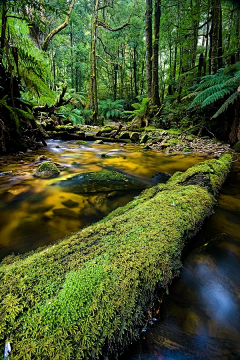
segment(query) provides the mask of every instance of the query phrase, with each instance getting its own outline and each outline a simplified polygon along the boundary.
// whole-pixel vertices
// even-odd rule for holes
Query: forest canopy
[[[26,134],[35,130],[36,140],[44,141],[42,132],[37,121],[42,112],[51,109],[63,118],[69,117],[75,124],[103,124],[105,120],[128,121],[138,118],[163,129],[173,127],[189,129],[198,134],[213,134],[219,138],[234,143],[240,139],[239,106],[240,66],[239,62],[240,46],[240,5],[238,1],[216,0],[87,0],[19,1],[5,0],[1,2],[0,103],[1,108],[0,127],[1,151],[12,150],[19,136],[18,147],[28,147]]]

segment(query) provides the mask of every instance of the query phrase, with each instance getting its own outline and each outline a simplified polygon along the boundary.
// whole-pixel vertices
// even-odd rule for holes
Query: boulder
[[[62,180],[54,184],[63,188],[64,188],[64,191],[76,193],[78,194],[83,193],[107,192],[111,191],[122,190],[141,189],[145,189],[149,185],[136,178],[123,173],[116,171],[104,170],[97,172],[91,172],[79,174],[65,180]]]
[[[136,142],[139,140],[139,134],[136,132],[132,132],[134,133],[131,133],[130,137],[131,141]]]
[[[50,178],[57,177],[60,173],[59,169],[57,167],[54,163],[50,162],[43,162],[38,168],[34,175],[37,177],[45,179],[46,178]]]

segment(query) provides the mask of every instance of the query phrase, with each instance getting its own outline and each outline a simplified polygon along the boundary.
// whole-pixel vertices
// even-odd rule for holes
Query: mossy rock
[[[84,140],[77,140],[76,143],[78,145],[88,145],[88,142]]]
[[[48,359],[61,358],[66,360],[75,359],[94,360],[115,356],[136,339],[146,323],[149,311],[156,299],[156,294],[168,287],[179,273],[181,266],[181,255],[187,240],[200,228],[204,219],[212,213],[216,195],[230,170],[232,156],[228,154],[217,160],[210,160],[190,168],[186,173],[177,173],[164,185],[158,185],[144,191],[138,198],[111,213],[104,219],[54,244],[26,255],[8,258],[0,265],[0,310],[1,316],[0,339],[0,347],[4,349],[5,339],[11,339],[12,350],[11,359],[24,359],[26,355],[30,359]]]
[[[130,135],[129,132],[121,132],[119,136],[119,139],[130,139]]]
[[[103,144],[104,143],[103,140],[98,139],[98,140],[95,141],[94,144]]]
[[[118,126],[116,125],[107,125],[102,128],[100,130],[101,133],[109,133],[114,130],[117,130],[118,128]]]
[[[134,132],[130,134],[130,137],[131,141],[136,142],[139,140],[139,134],[136,132]]]
[[[234,151],[238,152],[239,154],[240,152],[240,141],[239,141],[236,143],[235,144],[233,147]]]
[[[143,182],[136,178],[120,172],[116,171],[104,170],[105,171],[83,173],[72,177],[66,180],[62,180],[52,185],[55,185],[62,187],[64,191],[71,192],[79,194],[84,193],[106,192],[119,190],[144,189],[150,185]]]
[[[140,140],[140,144],[146,143],[149,138],[148,134],[144,134],[141,138]]]
[[[50,178],[57,177],[60,173],[59,169],[58,168],[54,163],[45,161],[45,162],[42,163],[37,170],[34,175],[37,177],[44,179],[46,178]]]

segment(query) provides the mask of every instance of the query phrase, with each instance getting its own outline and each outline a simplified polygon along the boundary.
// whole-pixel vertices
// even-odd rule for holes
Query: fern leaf
[[[225,111],[226,111],[228,107],[232,104],[234,104],[235,101],[240,98],[240,92],[236,91],[238,92],[233,93],[223,104],[219,109],[212,117],[212,119],[216,118]]]
[[[206,98],[202,103],[201,107],[203,108],[207,106],[212,104],[217,101],[232,93],[232,89],[230,88],[223,88],[216,92],[215,92],[211,95]]]

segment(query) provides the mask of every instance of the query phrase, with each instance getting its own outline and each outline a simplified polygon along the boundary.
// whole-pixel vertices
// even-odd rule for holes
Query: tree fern
[[[238,92],[234,92],[223,104],[219,109],[212,117],[212,118],[216,118],[222,113],[227,110],[229,106],[235,103],[235,101],[239,100],[240,98],[240,92],[236,91]]]
[[[205,108],[211,105],[216,104],[222,100],[224,101],[212,118],[216,118],[238,99],[239,99],[239,91],[238,91],[240,84],[240,62],[235,64],[219,70],[216,74],[205,76],[202,79],[200,83],[196,88],[197,95],[188,108],[191,109],[196,107]],[[192,95],[191,93],[188,97]]]

